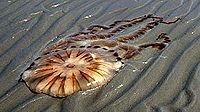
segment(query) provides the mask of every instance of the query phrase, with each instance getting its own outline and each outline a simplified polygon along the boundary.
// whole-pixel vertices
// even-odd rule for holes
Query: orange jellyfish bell
[[[45,55],[42,55],[39,59],[35,61],[33,66],[29,69],[23,73],[22,78],[30,89],[35,92],[40,93],[44,93],[56,97],[64,97],[72,94],[77,91],[90,89],[94,88],[99,87],[105,84],[114,76],[115,72],[119,70],[120,67],[122,67],[122,62],[118,60],[118,56],[113,55],[113,52],[110,52],[106,49],[99,46],[72,46],[69,48],[57,51],[54,51]]]

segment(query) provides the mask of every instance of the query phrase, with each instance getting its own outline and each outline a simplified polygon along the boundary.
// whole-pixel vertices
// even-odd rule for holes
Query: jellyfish
[[[101,87],[111,81],[114,76],[122,69],[124,65],[127,61],[132,60],[138,55],[146,48],[151,48],[161,50],[166,47],[171,40],[167,35],[167,34],[163,32],[158,35],[155,42],[149,43],[145,43],[138,45],[134,45],[130,44],[130,41],[133,41],[143,37],[146,33],[160,24],[172,24],[177,22],[181,18],[171,21],[164,21],[162,17],[154,16],[150,14],[130,19],[122,20],[118,20],[108,25],[93,25],[88,27],[86,31],[73,34],[62,39],[45,47],[38,58],[34,60],[32,64],[24,72],[21,76],[22,79],[30,90],[37,93],[43,93],[55,97],[65,97],[73,94],[79,91],[84,91],[92,89]],[[149,20],[146,24],[134,31],[127,35],[121,36],[115,36],[125,30],[141,23],[148,20]]]

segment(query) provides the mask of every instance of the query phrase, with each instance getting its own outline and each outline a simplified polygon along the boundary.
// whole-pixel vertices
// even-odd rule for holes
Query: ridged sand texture
[[[85,1],[63,0],[58,1],[47,0],[2,0],[0,3],[0,83],[0,111],[7,112],[13,111],[18,112],[52,111],[57,112],[113,112],[111,111],[123,112],[132,111],[130,112],[147,111],[152,112],[156,111],[171,112],[177,111],[192,112],[198,112],[200,109],[200,86],[200,63],[200,39],[199,34],[200,18],[199,14],[200,6],[200,0],[106,0]],[[58,83],[60,89],[55,89],[56,96],[50,88],[46,91],[36,90],[36,84],[28,82],[29,78],[32,82],[37,81],[28,77],[31,73],[37,69],[40,73],[48,72],[38,68],[39,64],[43,64],[47,62],[47,57],[59,61],[58,66],[52,66],[71,77],[71,88],[75,88],[65,93],[64,85],[62,81]],[[120,67],[113,68],[105,67],[110,72],[101,72],[100,74],[104,73],[106,77],[103,78],[96,73],[95,79],[89,78],[84,78],[84,82],[80,82],[71,74],[75,73],[79,76],[84,76],[83,73],[77,72],[77,68],[83,71],[84,67],[78,66],[74,63],[68,63],[72,61],[78,62],[73,59],[63,56],[63,51],[68,53],[72,50],[74,56],[78,51],[82,51],[88,55],[88,59],[93,61],[83,63],[98,62],[97,57],[108,64],[120,65],[125,64]],[[91,86],[81,87],[95,80],[102,81],[105,83],[96,83]],[[161,23],[161,19],[167,22],[174,21],[179,17],[182,19],[172,24]],[[157,18],[151,18],[145,19],[149,14]],[[66,72],[63,68],[67,67],[72,71]],[[26,77],[20,77],[21,74],[30,74]],[[48,73],[53,71],[58,74],[50,67]],[[70,45],[65,45],[67,41],[71,41]],[[25,83],[18,79],[24,78]],[[64,44],[62,45],[58,47],[59,42]],[[59,60],[61,56],[65,61]],[[93,73],[87,72],[89,76]],[[63,80],[56,77],[55,79]],[[62,47],[69,46],[65,48]],[[74,94],[68,95],[70,93]]]

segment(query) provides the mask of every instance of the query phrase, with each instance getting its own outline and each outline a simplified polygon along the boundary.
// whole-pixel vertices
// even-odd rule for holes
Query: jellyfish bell
[[[52,52],[48,54],[44,55],[41,55],[41,56],[30,69],[26,70],[22,75],[22,78],[25,82],[28,87],[33,91],[37,93],[42,93],[50,95],[56,97],[64,97],[72,94],[78,91],[88,90],[93,88],[100,87],[110,81],[119,69],[123,66],[123,62],[122,62],[116,59],[120,57],[118,57],[114,55],[106,50],[101,48],[100,46],[98,49],[93,47],[96,47],[94,46],[86,49],[86,45],[83,49],[78,46],[75,47],[77,48],[69,48],[64,50],[60,50],[56,52]]]

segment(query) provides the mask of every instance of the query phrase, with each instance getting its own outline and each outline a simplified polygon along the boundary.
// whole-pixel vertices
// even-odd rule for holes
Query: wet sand
[[[0,68],[0,111],[7,112],[13,111],[16,112],[36,112],[40,111],[45,112],[130,112],[173,112],[177,111],[190,112],[198,112],[200,109],[200,50],[200,17],[199,13],[200,9],[200,0],[194,0],[125,0],[121,1],[115,0],[78,1],[70,0],[39,0],[35,1],[29,0],[1,0],[0,5]],[[58,38],[62,38],[63,36],[82,31],[89,26],[93,24],[98,24],[105,25],[110,23],[115,20],[128,19],[144,15],[146,14],[152,14],[163,17],[166,20],[172,20],[176,17],[180,17],[181,21],[171,25],[159,25],[154,29],[149,32],[140,40],[135,42],[136,45],[143,42],[149,42],[156,38],[156,34],[162,32],[166,32],[172,41],[164,50],[156,52],[152,49],[148,49],[142,53],[139,59],[130,61],[120,71],[108,84],[100,88],[91,91],[79,92],[65,98],[55,98],[42,94],[36,94],[31,92],[24,83],[18,81],[20,76],[24,71],[39,54],[42,48],[53,39]]]

